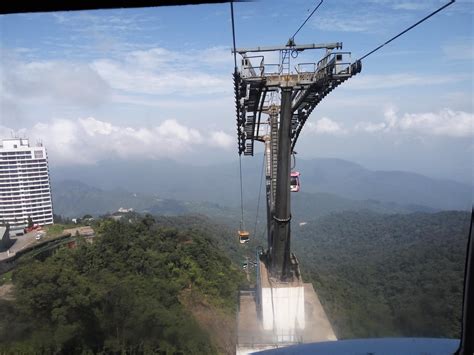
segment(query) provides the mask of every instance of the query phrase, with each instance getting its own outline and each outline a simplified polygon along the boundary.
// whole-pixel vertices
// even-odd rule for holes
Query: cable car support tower
[[[238,153],[253,157],[255,141],[263,142],[265,146],[268,248],[265,254],[266,262],[272,277],[281,280],[289,280],[297,274],[296,260],[291,253],[290,244],[291,234],[290,183],[291,157],[298,138],[309,116],[322,99],[343,82],[361,71],[361,61],[350,63],[350,52],[333,51],[342,48],[342,43],[299,45],[289,42],[286,46],[274,47],[241,48],[234,50],[242,57],[240,70],[234,73],[234,84],[237,119]],[[326,53],[318,63],[298,63],[292,72],[290,68],[291,59],[296,58],[299,52],[311,49],[325,49]],[[280,64],[266,64],[264,52],[279,52]],[[267,115],[267,120],[262,119],[262,114]],[[267,135],[263,126],[268,126]]]
[[[290,342],[307,342],[301,338],[305,328],[304,289],[297,258],[291,251],[291,218],[290,189],[291,157],[300,134],[309,116],[322,99],[338,86],[361,71],[361,61],[350,62],[351,53],[341,51],[342,43],[331,43],[296,45],[291,38],[285,46],[246,48],[236,48],[233,53],[241,56],[240,68],[235,67],[234,82],[238,146],[238,155],[254,156],[255,141],[264,143],[268,248],[258,253],[256,298],[257,314],[264,329],[273,331],[273,343]],[[292,63],[302,51],[324,50],[324,54],[319,61],[311,63]],[[270,53],[279,55],[279,63],[267,63],[265,56]]]

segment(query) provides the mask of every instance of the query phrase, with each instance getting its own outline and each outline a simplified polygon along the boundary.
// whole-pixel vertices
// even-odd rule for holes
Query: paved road
[[[0,260],[7,258],[12,256],[19,251],[37,242],[35,238],[35,237],[38,232],[39,231],[34,231],[25,234],[21,236],[12,237],[11,240],[16,240],[15,242],[8,251],[0,253]]]

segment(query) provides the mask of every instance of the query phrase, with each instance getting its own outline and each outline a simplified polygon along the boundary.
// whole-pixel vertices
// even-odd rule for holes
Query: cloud
[[[115,33],[119,32],[127,33],[141,31],[145,31],[144,25],[152,23],[156,24],[156,19],[151,16],[140,16],[137,14],[131,14],[129,10],[125,17],[124,15],[104,14],[93,14],[93,12],[83,12],[72,13],[68,12],[67,14],[58,12],[50,14],[55,20],[57,24],[68,27],[68,29],[76,32],[95,33]]]
[[[47,147],[50,159],[57,160],[61,163],[65,163],[69,162],[71,165],[78,164],[85,164],[92,163],[92,151],[95,147],[89,143],[84,134],[77,123],[72,121],[62,119],[58,119],[50,123],[38,123],[29,131],[24,129],[25,135],[29,132],[28,137],[34,141],[38,140],[43,142]]]
[[[230,47],[220,46],[214,46],[216,47],[211,47],[198,52],[193,55],[199,56],[201,61],[206,64],[210,66],[223,65],[227,68],[229,68],[229,64],[232,65],[233,61],[233,55]]]
[[[347,32],[369,32],[379,24],[381,20],[375,17],[370,17],[366,15],[359,15],[349,18],[336,15],[327,17],[319,18],[313,22],[313,26],[318,29],[324,31]]]
[[[436,113],[404,114],[398,121],[397,126],[401,129],[407,131],[411,131],[433,135],[438,135],[456,137],[466,137],[474,135],[474,115],[471,113],[446,109]]]
[[[110,92],[110,88],[106,81],[94,70],[88,64],[78,63],[70,63],[59,61],[42,61],[20,62],[9,58],[2,66],[2,74],[0,80],[0,85],[3,91],[2,95],[10,97],[12,101],[17,102],[18,105],[25,101],[38,100],[42,100],[44,104],[51,104],[76,105],[86,107],[96,107],[106,101]]]
[[[159,136],[165,139],[169,139],[174,140],[187,144],[201,143],[203,139],[201,135],[197,130],[189,128],[180,124],[175,120],[166,120],[159,126],[155,128]]]
[[[168,119],[153,127],[137,127],[121,126],[91,117],[74,120],[56,119],[47,123],[38,123],[30,129],[22,129],[15,132],[23,136],[29,136],[33,141],[40,140],[45,144],[52,164],[57,165],[93,164],[104,159],[116,157],[127,159],[144,159],[175,158],[199,147],[214,146],[225,149],[229,149],[234,141],[230,135],[222,131],[211,131],[203,133],[196,129],[188,127],[172,119]],[[4,136],[9,136],[12,130],[0,125],[0,133]]]
[[[218,74],[219,70],[225,65],[230,69],[232,62],[232,57],[229,50],[222,47],[211,47],[198,52],[194,50],[184,51],[172,51],[164,48],[156,47],[151,49],[130,51],[121,60],[113,59],[98,59],[93,61],[92,66],[97,72],[102,77],[115,89],[130,93],[154,95],[175,94],[186,96],[205,94],[212,94],[232,91],[232,85],[228,74]]]
[[[346,129],[344,129],[342,124],[336,122],[326,117],[323,117],[314,123],[309,121],[306,125],[306,131],[317,134],[323,134],[338,135],[347,133]]]
[[[399,25],[411,17],[404,13],[391,11],[391,6],[386,6],[385,2],[375,1],[346,1],[340,8],[330,7],[323,7],[320,14],[312,20],[311,24],[315,28],[322,31],[335,32],[381,33],[384,33],[394,25]],[[387,17],[387,11],[390,11],[391,15]]]
[[[439,1],[418,1],[396,0],[369,0],[369,2],[375,4],[379,5],[384,6],[390,9],[399,10],[413,11],[426,10],[430,9],[434,10],[439,3]]]
[[[418,2],[400,1],[402,2],[397,2],[392,5],[393,9],[402,10],[424,10],[428,8],[429,8],[429,4]]]
[[[113,89],[121,90],[129,93],[155,95],[175,94],[184,95],[211,94],[231,91],[232,87],[231,82],[228,77],[220,76],[204,72],[194,71],[190,68],[186,68],[185,65],[181,68],[176,67],[180,63],[175,63],[172,65],[167,62],[160,62],[161,59],[150,53],[146,57],[143,53],[130,58],[125,62],[107,59],[95,60],[92,65],[99,75],[105,79]]]
[[[438,85],[450,83],[456,83],[462,80],[468,80],[467,76],[451,75],[422,75],[406,73],[395,73],[397,74],[377,75],[369,75],[357,76],[352,79],[346,85],[347,89],[360,90],[388,89],[409,86],[419,86]]]
[[[371,133],[373,133],[385,130],[387,126],[385,122],[376,123],[368,122],[361,122],[357,124],[356,123],[355,130],[364,131]]]
[[[388,109],[384,114],[384,121],[375,123],[373,122],[360,122],[355,126],[355,130],[371,133],[384,132],[398,132],[415,133],[421,135],[443,136],[450,137],[467,137],[474,136],[474,114],[462,111],[456,111],[449,109],[444,109],[438,112],[416,113],[406,113],[399,117],[394,109]]]
[[[224,47],[211,47],[203,50],[173,51],[158,46],[145,50],[131,50],[113,59],[105,57],[95,59],[88,62],[70,62],[54,60],[26,61],[13,53],[6,54],[2,63],[1,86],[4,95],[11,95],[19,100],[45,98],[60,104],[73,104],[81,106],[98,106],[108,99],[110,92],[143,95],[173,95],[190,96],[232,92],[232,84],[229,74],[232,63],[232,56],[229,49]]]
[[[211,133],[210,140],[211,145],[214,145],[218,147],[224,148],[228,148],[232,147],[235,143],[236,142],[235,138],[226,133],[222,131],[218,131]]]
[[[441,48],[446,58],[450,60],[457,60],[474,61],[474,47],[473,43],[474,39],[472,38],[467,38],[463,41],[456,42],[443,45]]]

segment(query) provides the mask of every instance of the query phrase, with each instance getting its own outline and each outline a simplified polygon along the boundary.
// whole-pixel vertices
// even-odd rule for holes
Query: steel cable
[[[414,24],[395,36],[366,54],[362,57],[356,61],[360,61],[365,58],[377,51],[386,45],[394,40],[407,32],[420,24],[442,10],[455,2],[455,0],[451,0],[451,1],[425,17]]]
[[[306,19],[298,29],[293,35],[294,36],[290,37],[291,40],[295,40],[294,39],[297,34],[307,22],[317,10],[323,2],[323,0],[321,0],[319,4],[316,7]]]

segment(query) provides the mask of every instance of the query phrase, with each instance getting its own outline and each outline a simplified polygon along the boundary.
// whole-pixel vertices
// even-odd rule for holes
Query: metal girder
[[[243,54],[251,52],[265,52],[287,50],[294,51],[303,51],[309,49],[342,49],[342,42],[337,42],[333,43],[317,44],[312,44],[285,46],[269,46],[265,47],[243,48],[238,48],[231,51],[236,53]]]
[[[287,74],[265,73],[265,65],[260,56],[256,57],[260,62],[255,68],[249,60],[251,57],[244,56],[245,61],[240,72],[234,73],[234,83],[237,117],[237,129],[239,149],[239,154],[254,155],[254,140],[258,138],[260,132],[261,114],[269,108],[264,106],[267,93],[285,88],[292,87],[292,113],[291,136],[291,149],[293,150],[303,126],[311,113],[323,98],[343,82],[361,71],[361,65],[360,60],[354,63],[346,62],[343,56],[351,54],[347,52],[329,52],[317,63],[302,63],[295,67],[296,73]]]
[[[351,77],[357,74],[361,71],[361,61],[356,61],[340,72],[334,72],[334,66],[327,68],[331,70],[324,69],[324,73],[317,76],[313,84],[295,94],[293,100],[293,121],[295,122],[295,126],[291,134],[291,145],[293,150],[294,148],[300,133],[307,119],[314,109],[321,101],[325,97],[338,86]]]
[[[242,89],[242,85],[243,83],[239,74],[236,70],[233,74],[234,89],[235,101],[237,128],[238,146],[238,150],[239,156],[244,151],[245,147],[245,138],[243,133],[242,124],[241,119],[242,121],[242,114],[243,108],[240,101],[240,92]]]
[[[249,155],[253,155],[254,141],[257,137],[260,123],[260,118],[266,94],[268,90],[265,86],[264,81],[250,81],[242,79],[239,73],[234,73],[234,88],[236,105],[237,119],[237,129],[239,149],[239,154]]]

